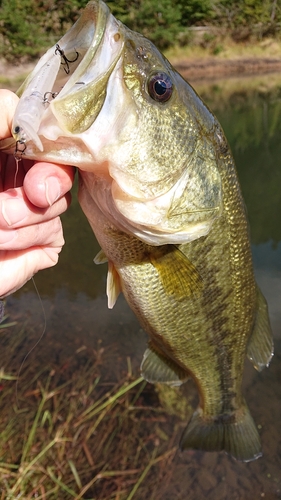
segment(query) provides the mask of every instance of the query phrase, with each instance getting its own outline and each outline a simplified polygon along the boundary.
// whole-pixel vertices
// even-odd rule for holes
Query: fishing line
[[[41,308],[43,315],[44,323],[42,332],[39,338],[36,342],[24,357],[21,363],[20,367],[18,371],[16,383],[16,404],[19,409],[18,391],[19,379],[19,378],[24,364],[26,360],[32,352],[38,345],[41,341],[46,331],[47,325],[47,320],[45,311],[42,299],[41,298],[39,291],[35,282],[34,277],[32,277],[33,286],[34,286]]]
[[[42,339],[46,331],[47,323],[46,315],[44,307],[39,291],[35,282],[34,277],[31,278],[31,279],[40,304],[43,316],[43,329],[41,334],[39,338],[36,342],[24,357],[19,368],[17,375],[16,386],[15,390],[16,394],[16,404],[19,409],[18,391],[19,379],[24,364],[26,360],[32,352],[35,349]],[[24,150],[19,150],[17,143],[16,150],[14,156],[16,164],[16,168],[14,176],[14,188],[16,188],[16,180],[19,170],[19,162],[22,161],[22,157],[18,155],[19,151],[22,154]]]

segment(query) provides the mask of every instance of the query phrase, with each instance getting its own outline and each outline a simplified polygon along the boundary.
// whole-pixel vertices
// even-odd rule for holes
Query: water
[[[179,499],[200,500],[206,497],[211,500],[228,499],[232,500],[273,499],[281,498],[281,363],[281,226],[280,222],[281,204],[281,79],[277,76],[266,76],[255,80],[227,80],[206,85],[202,83],[193,85],[217,116],[225,131],[235,158],[250,221],[254,265],[257,280],[268,302],[270,315],[275,341],[275,355],[270,367],[261,373],[256,373],[247,361],[245,367],[244,392],[252,414],[260,430],[264,454],[263,458],[250,464],[237,463],[223,454],[212,454],[197,452],[178,453],[166,472],[165,479],[159,483],[157,499]],[[93,349],[102,344],[111,354],[104,369],[114,378],[119,378],[126,368],[128,356],[136,376],[146,342],[146,336],[121,296],[114,309],[109,312],[105,295],[106,265],[94,266],[93,259],[100,249],[79,207],[74,193],[73,203],[63,220],[66,243],[58,265],[53,269],[44,271],[35,277],[47,316],[47,330],[44,338],[29,358],[28,363],[40,361],[61,365],[70,354],[84,345]],[[39,337],[42,326],[42,316],[32,282],[7,300],[7,310],[12,314],[23,318]],[[156,479],[152,475],[151,484]]]

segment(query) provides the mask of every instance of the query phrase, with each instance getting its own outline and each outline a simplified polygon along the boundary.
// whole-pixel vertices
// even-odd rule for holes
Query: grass
[[[203,43],[192,41],[186,46],[180,46],[176,45],[165,51],[165,56],[174,64],[182,60],[187,58],[192,61],[214,58],[224,60],[246,58],[280,58],[281,52],[281,40],[278,38],[265,38],[261,40],[251,39],[246,42],[242,42],[238,43],[232,40],[230,36],[215,36],[209,42]]]
[[[35,63],[32,65],[29,63],[25,65],[23,64],[19,67],[7,63],[0,58],[0,88],[6,88],[11,90],[16,91],[20,86],[31,71],[32,67],[34,67]]]
[[[167,472],[167,467],[175,455],[177,448],[176,441],[180,424],[178,417],[169,417],[152,386],[139,377],[133,377],[129,359],[127,373],[118,380],[111,380],[101,374],[101,353],[78,349],[68,364],[56,369],[40,364],[36,366],[27,363],[23,370],[17,387],[17,372],[22,354],[21,347],[23,340],[27,335],[26,326],[13,335],[6,319],[5,329],[1,326],[2,361],[0,395],[0,500],[28,499],[47,500],[87,499],[92,500],[135,500],[145,498],[157,498],[157,490]],[[171,421],[175,423],[174,432],[169,436]],[[153,480],[148,480],[152,473]]]
[[[17,89],[21,84],[24,81],[25,77],[20,75],[19,77],[13,78],[2,76],[0,78],[0,88],[10,89],[14,91],[18,90]]]
[[[278,37],[274,38],[265,38],[261,40],[255,39],[250,39],[246,42],[236,43],[229,35],[214,35],[204,39],[203,41],[191,39],[189,43],[185,46],[175,45],[164,52],[166,57],[175,65],[187,59],[191,62],[194,61],[201,61],[212,58],[224,60],[247,58],[280,58],[281,50],[281,41]],[[36,63],[28,63],[19,67],[10,65],[2,59],[0,61],[0,71],[2,67],[0,79],[0,87],[13,90],[17,90]]]

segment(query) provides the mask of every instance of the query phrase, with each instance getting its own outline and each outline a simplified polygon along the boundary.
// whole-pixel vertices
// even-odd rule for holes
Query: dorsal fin
[[[187,296],[193,295],[197,295],[200,293],[203,283],[200,275],[196,268],[184,254],[175,245],[166,245],[159,247],[155,247],[149,256],[151,262],[158,272],[162,283],[167,294],[176,296],[177,299],[181,299]]]
[[[253,331],[250,337],[247,349],[247,356],[258,371],[261,371],[265,366],[269,366],[271,360],[274,352],[273,340],[271,328],[269,320],[267,303],[259,288],[257,286],[257,312]]]

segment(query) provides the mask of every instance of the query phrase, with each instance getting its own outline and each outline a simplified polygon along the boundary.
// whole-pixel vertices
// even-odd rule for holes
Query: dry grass
[[[267,38],[260,40],[255,39],[244,42],[237,43],[232,40],[230,36],[215,36],[205,43],[194,43],[192,42],[185,46],[175,46],[169,49],[165,53],[165,55],[174,65],[185,59],[189,59],[189,61],[195,61],[209,59],[209,57],[224,60],[250,58],[280,58],[281,52],[281,40],[271,38]]]
[[[119,381],[112,381],[101,375],[103,349],[91,353],[86,349],[79,349],[68,363],[54,370],[47,366],[36,366],[26,363],[22,371],[16,395],[16,379],[22,353],[21,345],[27,333],[24,329],[15,334],[6,322],[5,329],[2,324],[0,341],[2,345],[1,362],[3,367],[0,373],[0,500],[25,499],[52,500],[82,499],[95,500],[130,500],[140,498],[157,498],[157,490],[164,477],[167,481],[169,464],[175,455],[177,447],[175,443],[179,423],[177,417],[169,417],[161,405],[153,388],[140,377],[135,379],[132,374],[129,359],[127,374]],[[166,428],[169,420],[174,420],[176,425],[174,434],[170,438]],[[152,473],[157,479],[146,481]]]

